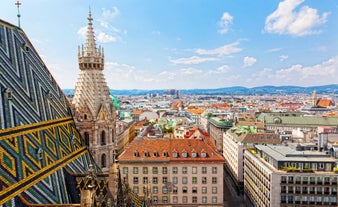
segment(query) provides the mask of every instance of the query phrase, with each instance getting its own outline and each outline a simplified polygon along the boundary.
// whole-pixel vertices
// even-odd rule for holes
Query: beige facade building
[[[221,154],[218,153],[214,145],[210,144],[209,138],[185,139],[161,139],[163,138],[153,139],[142,138],[140,139],[135,139],[119,157],[119,167],[122,173],[122,179],[129,184],[132,191],[142,197],[146,197],[153,206],[223,206],[223,165],[225,161]]]
[[[317,206],[337,206],[337,183],[338,175],[335,171],[336,160],[324,152],[320,152],[308,150],[301,150],[300,146],[296,149],[289,146],[258,145],[254,148],[245,151],[245,164],[244,185],[247,197],[246,202],[247,206],[274,207]]]
[[[252,147],[258,144],[280,144],[281,142],[279,136],[280,135],[268,133],[258,133],[256,127],[252,126],[238,126],[230,129],[225,133],[223,135],[223,155],[226,160],[226,167],[230,173],[231,177],[235,184],[240,190],[243,188],[244,174],[244,153],[247,147]]]
[[[114,145],[116,131],[115,129],[116,117],[113,101],[110,96],[109,92],[109,88],[107,84],[103,73],[104,67],[104,52],[102,47],[97,48],[93,29],[91,12],[89,12],[87,37],[85,46],[79,47],[78,58],[80,73],[75,88],[74,97],[72,101],[73,112],[77,128],[87,144],[98,166],[101,167],[104,172],[108,172],[110,164],[113,162],[115,143]]]

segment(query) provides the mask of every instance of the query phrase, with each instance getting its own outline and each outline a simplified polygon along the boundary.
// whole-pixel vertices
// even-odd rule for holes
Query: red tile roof
[[[120,155],[118,159],[120,163],[127,162],[152,162],[156,161],[179,162],[225,162],[225,160],[221,154],[219,153],[214,145],[210,145],[207,139],[148,139],[144,138],[142,139],[136,139],[128,145],[127,149]],[[184,152],[186,152],[188,156],[184,157]],[[177,156],[173,153],[176,152]]]

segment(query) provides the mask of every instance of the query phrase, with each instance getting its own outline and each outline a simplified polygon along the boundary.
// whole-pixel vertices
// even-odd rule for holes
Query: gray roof
[[[327,154],[325,152],[313,151],[306,150],[302,151],[298,151],[295,149],[289,146],[277,145],[256,145],[257,149],[262,151],[273,158],[274,159],[278,161],[285,161],[316,162],[336,162],[337,160],[331,157]]]

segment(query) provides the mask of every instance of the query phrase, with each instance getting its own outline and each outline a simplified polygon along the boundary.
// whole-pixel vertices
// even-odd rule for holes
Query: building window
[[[101,145],[106,145],[106,137],[104,129],[101,133]]]
[[[158,178],[157,177],[153,177],[153,184],[158,184]]]
[[[202,151],[201,156],[205,158],[207,155],[207,153],[205,152],[203,152]]]
[[[212,203],[217,203],[217,198],[218,197],[214,196],[212,198]]]
[[[182,193],[187,193],[188,192],[188,188],[186,187],[182,187]]]
[[[178,192],[178,188],[177,187],[173,187],[173,194],[177,194]]]
[[[173,177],[172,180],[173,180],[173,184],[177,184],[178,182],[178,178],[177,177]]]
[[[192,177],[192,184],[197,184],[197,177]]]
[[[178,197],[177,196],[173,196],[173,203],[177,203],[178,201]]]
[[[86,132],[84,134],[85,143],[88,148],[90,144],[89,138],[89,134],[90,133]]]
[[[187,184],[187,179],[188,181],[187,177],[182,177],[182,184]]]
[[[192,152],[192,157],[196,158],[197,157],[197,153],[196,152]]]
[[[217,167],[212,167],[212,174],[217,174]]]
[[[182,157],[186,158],[188,155],[188,153],[186,152],[182,152]]]
[[[187,167],[182,167],[182,172],[183,174],[187,174]]]
[[[138,167],[133,167],[133,174],[138,174]]]
[[[182,203],[188,203],[188,197],[187,196],[183,196],[182,199]]]
[[[143,177],[143,184],[148,184],[148,177]]]
[[[207,193],[207,187],[202,187],[202,193],[205,194]]]
[[[123,174],[128,174],[128,167],[123,167]]]
[[[192,167],[192,172],[193,174],[197,174],[197,167]]]
[[[148,174],[148,167],[144,167],[142,168],[143,174]]]
[[[168,188],[165,186],[162,187],[162,192],[163,194],[167,194],[168,192]]]
[[[167,174],[167,167],[162,167],[162,172],[163,174]]]
[[[207,184],[207,177],[202,177],[202,184]]]
[[[192,193],[197,193],[197,187],[192,187]]]
[[[154,174],[158,174],[158,167],[152,167],[152,173]]]
[[[136,194],[140,193],[139,192],[139,188],[136,186],[133,187],[133,192]]]
[[[202,196],[202,203],[207,203],[207,197],[206,196]]]
[[[158,203],[158,197],[157,196],[153,196],[153,203],[156,204]]]
[[[157,186],[153,186],[153,193],[156,194],[158,193],[158,187]]]
[[[104,168],[106,167],[106,156],[107,155],[103,154],[101,156],[101,167]]]
[[[178,168],[177,167],[173,167],[172,169],[172,173],[175,174],[179,173],[178,172]]]
[[[193,196],[192,199],[192,203],[197,203],[197,196]]]
[[[163,196],[162,199],[162,203],[167,204],[168,202],[168,197],[167,196]]]
[[[207,167],[202,167],[202,174],[206,174],[207,172]]]
[[[176,158],[178,157],[178,153],[177,152],[173,152],[173,157]]]
[[[134,184],[138,184],[138,177],[133,177],[133,182]]]
[[[212,184],[217,184],[217,177],[212,177]]]
[[[167,177],[162,177],[162,183],[165,184],[167,183]]]
[[[217,194],[217,187],[212,187],[212,194]]]

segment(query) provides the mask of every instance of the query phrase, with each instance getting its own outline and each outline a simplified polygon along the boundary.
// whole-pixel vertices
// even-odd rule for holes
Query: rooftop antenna
[[[20,14],[20,10],[21,2],[18,0],[17,1],[15,4],[17,6],[18,14],[17,12],[18,22],[18,26],[21,27],[20,24],[20,19],[21,15]]]

